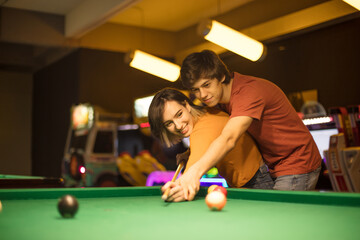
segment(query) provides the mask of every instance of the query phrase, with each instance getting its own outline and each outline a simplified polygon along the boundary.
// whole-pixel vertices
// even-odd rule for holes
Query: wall
[[[80,64],[79,69],[79,102],[89,102],[92,104],[97,104],[106,109],[113,112],[123,112],[132,113],[133,109],[133,101],[137,98],[152,94],[157,91],[165,87],[182,87],[179,81],[173,83],[130,67],[124,60],[124,53],[100,51],[99,50],[81,49],[79,53]]]
[[[54,177],[59,177],[61,174],[61,165],[65,144],[67,134],[70,122],[70,109],[73,104],[78,102],[78,54],[75,52],[38,72],[34,76],[33,117],[32,160],[32,175]]]
[[[33,80],[31,74],[6,72],[0,72],[0,145],[0,152],[1,156],[0,161],[0,174],[31,175],[31,136],[32,132],[31,128],[32,116],[32,102]]]

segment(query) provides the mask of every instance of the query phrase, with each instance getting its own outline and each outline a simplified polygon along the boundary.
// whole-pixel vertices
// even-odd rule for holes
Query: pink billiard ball
[[[213,191],[206,195],[205,201],[207,205],[211,210],[220,211],[225,206],[227,198],[226,197],[221,191]]]
[[[227,189],[225,187],[221,186],[217,186],[213,191],[221,191],[227,198]]]

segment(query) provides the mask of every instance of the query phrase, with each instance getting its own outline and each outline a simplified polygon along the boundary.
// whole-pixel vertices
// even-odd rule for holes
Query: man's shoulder
[[[234,81],[238,84],[242,83],[246,83],[256,81],[269,81],[263,78],[257,77],[254,76],[241,74],[237,72],[234,72]]]

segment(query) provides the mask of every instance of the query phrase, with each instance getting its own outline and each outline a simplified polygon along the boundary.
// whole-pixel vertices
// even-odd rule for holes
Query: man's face
[[[214,107],[215,106],[220,102],[223,95],[223,88],[222,83],[225,79],[225,77],[223,77],[222,81],[218,81],[216,78],[212,79],[201,79],[196,82],[192,87],[190,90],[191,90],[200,101],[210,107]]]

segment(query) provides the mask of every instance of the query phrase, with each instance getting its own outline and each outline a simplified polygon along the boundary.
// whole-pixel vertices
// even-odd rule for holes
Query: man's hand
[[[192,166],[176,181],[181,185],[184,197],[184,199],[189,201],[193,200],[195,196],[199,190],[200,186],[200,179],[202,175],[201,174],[199,175],[198,171]]]

